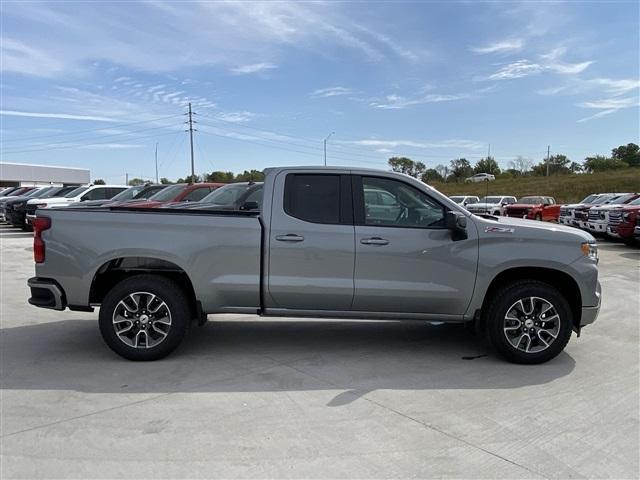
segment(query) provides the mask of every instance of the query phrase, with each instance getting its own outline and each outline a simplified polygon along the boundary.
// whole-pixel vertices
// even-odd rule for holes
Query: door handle
[[[361,245],[362,244],[369,245],[385,245],[389,244],[389,240],[378,237],[372,237],[370,238],[364,238],[360,240]]]
[[[287,234],[285,235],[279,235],[275,237],[277,241],[294,242],[300,242],[304,240],[304,237],[296,234]]]

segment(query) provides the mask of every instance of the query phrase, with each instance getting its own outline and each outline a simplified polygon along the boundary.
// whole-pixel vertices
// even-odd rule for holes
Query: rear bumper
[[[28,301],[32,306],[57,310],[63,310],[67,307],[66,298],[63,289],[54,280],[35,277],[33,277],[26,281],[31,291],[31,296]]]
[[[601,286],[598,281],[596,291],[596,295],[598,300],[597,305],[587,307],[583,306],[582,309],[580,323],[580,327],[583,327],[592,323],[596,320],[600,310],[602,297]]]

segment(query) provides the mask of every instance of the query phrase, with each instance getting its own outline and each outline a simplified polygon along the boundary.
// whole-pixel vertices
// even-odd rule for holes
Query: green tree
[[[625,162],[628,166],[635,167],[640,166],[640,148],[637,144],[629,143],[630,144],[620,146],[612,150],[612,158]]]
[[[102,179],[97,179],[92,183],[95,185],[106,185],[106,182]]]
[[[589,157],[585,158],[584,164],[584,170],[589,173],[623,169],[628,167],[627,163],[617,158],[608,158],[602,155],[596,155]]]
[[[583,168],[584,167],[580,164],[572,161],[569,167],[571,173],[577,173],[582,172]]]
[[[496,176],[500,174],[501,170],[499,166],[494,157],[488,156],[488,157],[480,159],[476,164],[474,168],[474,173],[487,173],[492,174]]]
[[[143,185],[146,183],[147,183],[144,179],[138,178],[134,178],[130,180],[128,184],[131,186],[136,186]]]
[[[185,178],[183,183],[189,183],[189,184],[193,183],[197,183],[201,182],[201,178],[199,175],[195,174],[196,175],[190,175],[186,177]]]
[[[571,161],[569,158],[561,154],[557,154],[549,157],[548,166],[549,175],[566,174],[571,173],[570,167]],[[547,162],[546,159],[534,166],[533,165],[532,171],[534,175],[542,176],[546,176],[547,170]]]
[[[231,183],[235,180],[235,176],[233,172],[229,171],[226,172],[222,171],[214,171],[206,175],[206,181],[210,182],[223,183]]]
[[[161,177],[160,179],[160,183],[163,184],[170,184],[172,183],[169,179],[165,177]]]
[[[473,175],[473,169],[470,164],[469,161],[464,158],[458,158],[460,159],[451,160],[450,162],[451,176],[457,181],[462,180]]]
[[[450,173],[450,170],[448,166],[442,164],[438,164],[434,169],[442,178],[446,183]]]
[[[436,181],[442,182],[444,179],[442,175],[436,170],[436,169],[432,168],[430,169],[426,169],[424,173],[422,174],[421,179],[424,183],[428,183]]]
[[[418,161],[414,161],[406,157],[393,157],[388,160],[388,165],[391,167],[392,171],[401,173],[409,175],[416,178],[420,178],[425,171],[426,167],[423,162]]]
[[[245,170],[243,173],[237,175],[235,179],[236,182],[260,182],[264,180],[264,175],[262,171],[254,170],[253,169],[250,171]]]
[[[533,163],[531,159],[519,155],[513,160],[509,161],[509,170],[512,172],[513,176],[522,176],[527,174],[531,170]]]

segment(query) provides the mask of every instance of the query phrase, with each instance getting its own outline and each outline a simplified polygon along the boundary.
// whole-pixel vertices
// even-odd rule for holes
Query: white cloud
[[[257,73],[263,72],[277,68],[277,65],[270,63],[254,63],[231,68],[231,72],[238,75],[252,74]]]
[[[509,39],[497,42],[481,47],[471,47],[470,50],[476,53],[483,54],[502,53],[506,53],[520,51],[524,47],[525,43],[524,39],[517,38],[513,39]]]
[[[337,86],[333,87],[318,89],[311,93],[310,95],[314,97],[329,97],[347,95],[354,93],[351,89],[345,87]]]
[[[550,64],[546,66],[547,69],[559,74],[568,75],[574,75],[583,72],[587,68],[595,62],[592,61],[587,61],[573,64],[569,63],[562,63],[562,62]]]
[[[410,106],[422,104],[456,101],[473,97],[472,95],[467,93],[460,93],[458,94],[430,94],[418,97],[410,98],[394,94],[387,95],[384,99],[381,100],[375,99],[368,104],[374,108],[391,110],[392,109],[402,109]]]
[[[89,121],[112,122],[116,122],[116,119],[101,116],[69,114],[61,113],[52,113],[30,112],[7,110],[0,110],[0,115],[9,116],[29,117],[34,118],[52,118],[59,119],[80,120]]]
[[[493,74],[486,78],[488,80],[509,80],[521,78],[546,72],[550,72],[562,75],[575,75],[581,73],[594,63],[593,61],[588,61],[577,63],[570,63],[558,61],[558,57],[564,53],[564,49],[557,49],[546,55],[540,55],[542,61],[538,62],[532,62],[527,59],[522,59],[502,66]]]
[[[489,80],[507,80],[520,78],[541,73],[544,69],[540,64],[532,63],[525,59],[523,60],[519,60],[503,66],[496,72],[488,77]]]
[[[600,100],[583,102],[577,105],[583,108],[601,110],[598,113],[578,120],[576,121],[579,123],[609,115],[623,109],[636,107],[640,106],[638,98],[628,97],[625,98],[617,97],[601,99]]]
[[[255,113],[247,111],[238,111],[236,112],[222,112],[216,115],[217,118],[226,122],[243,123],[247,122],[251,120],[257,116]]]
[[[65,67],[63,62],[50,55],[45,49],[35,47],[12,38],[2,37],[0,40],[0,57],[2,60],[2,70],[6,72],[18,72],[31,75],[48,76],[61,72]]]
[[[442,148],[463,149],[472,149],[474,150],[486,147],[485,145],[475,141],[458,139],[446,140],[438,142],[425,142],[410,140],[393,140],[371,139],[364,139],[360,140],[345,142],[340,142],[356,145],[371,147],[375,147],[379,149],[395,149],[398,147],[407,147],[423,149],[438,149]]]
[[[617,80],[612,79],[608,78],[596,78],[589,81],[596,85],[600,85],[604,87],[607,92],[613,94],[624,94],[630,91],[640,88],[640,80],[623,79]]]

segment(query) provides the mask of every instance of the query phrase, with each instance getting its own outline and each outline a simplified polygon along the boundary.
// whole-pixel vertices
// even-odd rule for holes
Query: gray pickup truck
[[[574,332],[597,319],[600,302],[595,238],[577,229],[527,220],[473,214],[430,187],[406,175],[374,170],[319,167],[267,168],[260,211],[100,208],[38,210],[35,223],[34,248],[37,275],[29,280],[31,305],[58,310],[90,311],[100,305],[99,328],[110,349],[130,360],[154,360],[166,356],[179,345],[192,323],[205,323],[208,314],[237,313],[267,316],[384,319],[473,323],[499,354],[510,361],[529,364],[544,362],[560,354]]]

